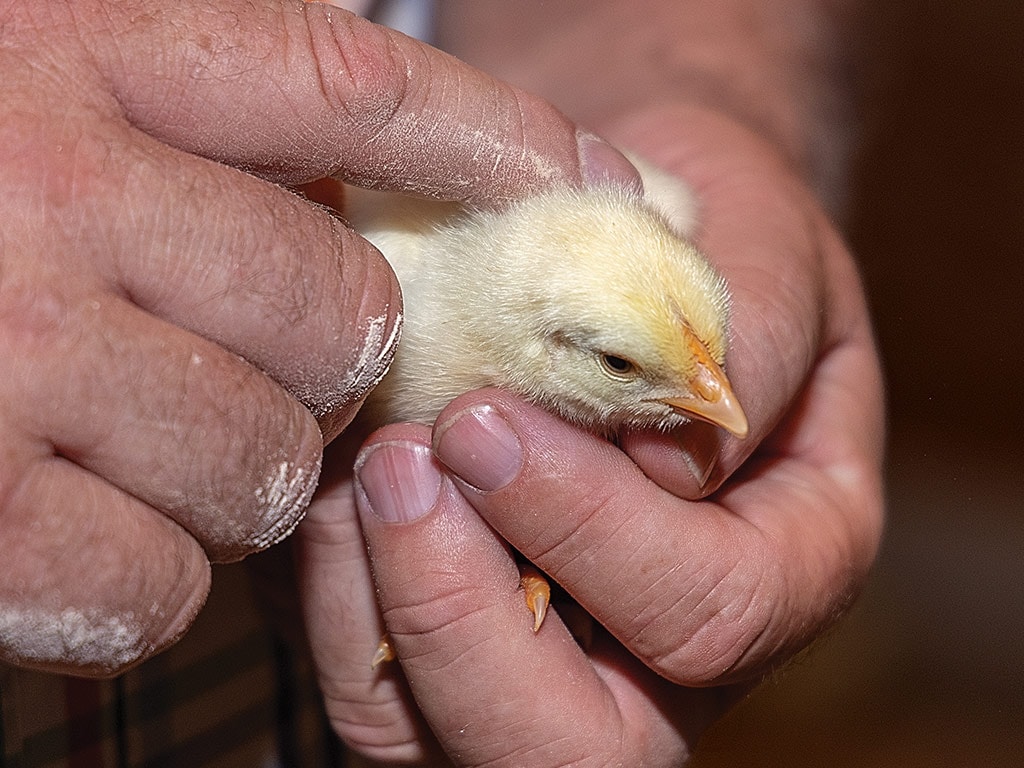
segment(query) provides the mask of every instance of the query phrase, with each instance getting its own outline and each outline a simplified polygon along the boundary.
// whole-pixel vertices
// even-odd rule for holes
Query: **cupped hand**
[[[5,221],[0,246],[0,419],[5,434],[0,474],[0,549],[6,554],[0,596],[0,659],[22,666],[95,675],[118,673],[180,637],[204,601],[212,562],[237,559],[283,538],[299,521],[317,481],[323,442],[340,431],[385,369],[394,348],[402,303],[394,278],[381,256],[326,211],[284,187],[331,174],[370,185],[493,204],[553,179],[575,180],[623,162],[600,142],[585,136],[545,103],[485,77],[440,53],[338,10],[295,3],[87,2],[11,3],[2,10],[0,176]]]
[[[358,457],[355,485],[342,469],[327,483],[304,528],[306,611],[330,712],[340,734],[377,759],[428,760],[439,747],[461,765],[561,765],[585,758],[676,765],[691,750],[694,738],[727,705],[729,684],[750,682],[792,656],[838,618],[861,588],[881,534],[882,387],[868,318],[853,260],[810,192],[766,143],[740,125],[713,113],[690,109],[641,115],[610,129],[613,138],[691,182],[702,202],[699,245],[729,280],[734,299],[732,344],[726,368],[752,425],[743,442],[696,424],[676,435],[630,433],[613,446],[497,389],[468,393],[440,414],[432,433],[407,425],[378,432]],[[571,641],[557,606],[535,637],[508,544],[545,571],[602,626],[588,650]],[[402,666],[371,672],[369,651],[386,625]],[[370,558],[353,541],[358,527],[352,493],[359,502]],[[367,592],[372,572],[384,624]]]

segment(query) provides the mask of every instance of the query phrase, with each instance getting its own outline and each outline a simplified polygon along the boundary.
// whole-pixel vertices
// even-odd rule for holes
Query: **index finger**
[[[261,6],[234,0],[214,6],[147,2],[137,15],[110,14],[107,34],[97,36],[100,60],[131,123],[169,144],[282,182],[297,183],[332,174],[359,185],[483,203],[498,202],[553,183],[576,183],[589,175],[633,177],[632,166],[606,144],[583,132],[545,101],[488,76],[430,46],[329,5],[293,1]],[[153,56],[154,41],[163,42],[160,54]]]

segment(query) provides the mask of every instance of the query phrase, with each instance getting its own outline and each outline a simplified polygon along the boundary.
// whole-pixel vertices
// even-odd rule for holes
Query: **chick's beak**
[[[689,379],[688,391],[661,401],[684,416],[709,422],[722,428],[742,439],[748,435],[748,420],[733,391],[725,372],[713,359],[702,344],[694,338],[690,346],[697,364],[696,371]]]

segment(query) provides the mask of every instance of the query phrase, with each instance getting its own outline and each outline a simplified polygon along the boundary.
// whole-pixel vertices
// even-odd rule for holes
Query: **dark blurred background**
[[[776,679],[762,687],[705,738],[694,768],[751,766],[846,767],[1024,766],[1024,284],[1024,4],[1018,0],[872,2],[869,44],[875,63],[866,83],[862,136],[847,234],[863,265],[888,374],[891,430],[888,464],[889,526],[881,558],[863,598],[847,620]]]

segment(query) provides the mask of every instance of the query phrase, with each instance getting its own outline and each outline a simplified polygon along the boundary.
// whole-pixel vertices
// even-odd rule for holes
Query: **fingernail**
[[[624,155],[601,138],[588,132],[580,131],[577,135],[578,153],[583,181],[587,186],[620,185],[643,195],[643,184],[638,171]]]
[[[439,427],[435,443],[435,452],[440,461],[466,483],[482,491],[495,491],[508,485],[518,474],[523,464],[523,449],[518,437],[493,406],[486,405],[469,408],[457,414]]]
[[[675,434],[677,444],[681,450],[684,462],[701,489],[706,486],[717,464],[721,443],[721,438],[717,427],[701,422],[693,422],[681,429]]]
[[[356,499],[361,512],[371,514],[379,520],[388,523],[411,522],[421,517],[435,506],[440,492],[442,476],[434,461],[429,447],[415,442],[394,442],[378,444],[365,449],[356,460],[355,471],[358,485]]]

